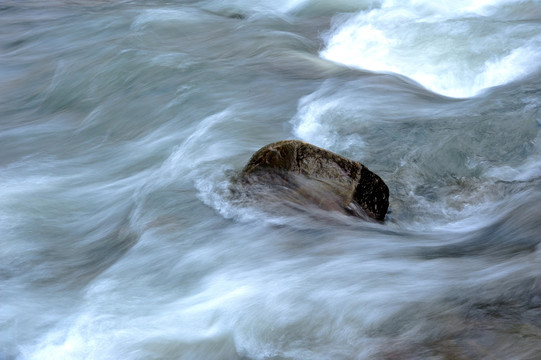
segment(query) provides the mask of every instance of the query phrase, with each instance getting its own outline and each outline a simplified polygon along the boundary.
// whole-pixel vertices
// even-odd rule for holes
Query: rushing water
[[[0,5],[0,359],[539,359],[541,352],[541,2],[500,0],[410,1],[289,0],[269,1],[6,1]],[[267,209],[231,200],[229,182],[257,149],[271,142],[295,137],[360,161],[383,178],[390,188],[390,211],[384,224],[367,222],[335,212],[277,206]]]

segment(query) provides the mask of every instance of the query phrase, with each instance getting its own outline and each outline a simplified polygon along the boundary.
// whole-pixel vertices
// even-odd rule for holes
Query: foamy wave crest
[[[404,75],[418,82],[430,90],[450,97],[468,97],[476,95],[485,89],[511,82],[539,70],[541,61],[541,29],[536,21],[529,21],[528,15],[532,10],[541,11],[541,5],[526,7],[506,1],[459,1],[444,5],[428,1],[385,1],[381,8],[360,12],[352,17],[339,19],[325,40],[327,45],[320,54],[323,58],[357,68],[378,72],[391,72]]]

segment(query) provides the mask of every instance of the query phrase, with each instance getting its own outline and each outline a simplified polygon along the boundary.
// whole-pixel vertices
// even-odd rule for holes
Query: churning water
[[[541,352],[541,2],[500,0],[410,1],[287,0],[273,1],[6,1],[0,5],[0,359],[539,359]],[[273,141],[297,138],[364,163],[390,186],[390,213],[383,225],[313,208],[273,207],[272,211],[229,200],[229,183],[255,150]]]

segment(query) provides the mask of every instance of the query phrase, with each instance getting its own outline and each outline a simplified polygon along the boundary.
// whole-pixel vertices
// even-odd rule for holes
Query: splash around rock
[[[264,192],[265,196],[256,197],[258,201],[267,201],[270,193],[274,194],[274,200],[281,198],[275,194],[282,193],[290,201],[299,204],[312,204],[326,210],[336,210],[363,218],[370,218],[383,221],[387,212],[389,204],[389,191],[387,186],[381,178],[363,165],[357,162],[316,146],[297,140],[286,140],[269,144],[258,150],[250,159],[239,175],[238,180],[242,187],[253,194],[258,191]]]

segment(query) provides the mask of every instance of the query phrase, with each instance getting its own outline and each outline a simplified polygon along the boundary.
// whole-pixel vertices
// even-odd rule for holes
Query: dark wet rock
[[[287,140],[266,145],[255,153],[241,172],[239,177],[242,184],[247,185],[267,185],[278,191],[283,190],[291,198],[297,200],[301,199],[327,210],[337,210],[362,217],[367,215],[373,219],[384,220],[388,207],[389,192],[388,188],[381,178],[369,170],[362,164],[326,150],[304,142],[295,140]]]

